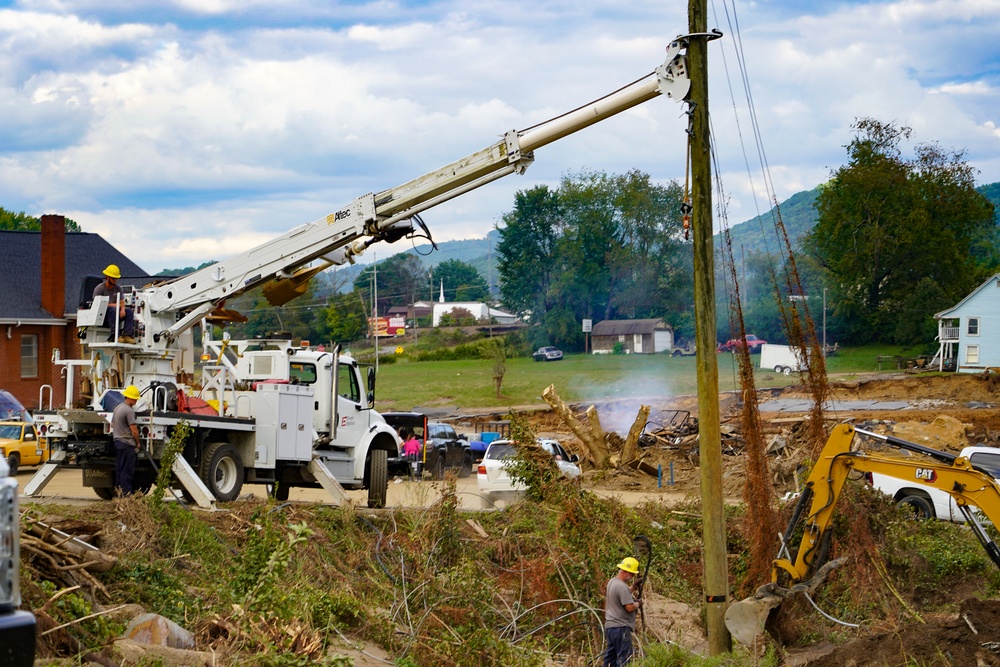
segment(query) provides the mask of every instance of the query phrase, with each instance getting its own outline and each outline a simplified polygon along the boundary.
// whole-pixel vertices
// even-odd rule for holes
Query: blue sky
[[[0,3],[0,207],[32,214],[62,213],[106,237],[148,271],[224,258],[336,210],[361,194],[390,188],[493,143],[508,129],[521,129],[595,99],[649,72],[662,61],[664,46],[687,26],[686,2],[567,0],[322,2],[230,0],[124,3],[114,0],[29,0]],[[735,48],[740,46],[774,193],[780,200],[824,181],[844,160],[854,118],[868,116],[910,125],[916,140],[966,152],[982,184],[1000,180],[1000,0],[916,0],[805,3],[786,0],[709,2],[709,25],[726,33],[710,49],[711,105],[716,146],[731,224],[770,207],[757,161]],[[635,167],[662,181],[684,178],[684,123],[681,106],[662,97],[537,151],[535,164],[522,176],[511,176],[424,213],[437,240],[482,237],[510,209],[515,192],[586,169],[620,173]],[[373,248],[382,257],[403,249],[403,243]],[[752,178],[744,162],[743,144],[750,157]]]

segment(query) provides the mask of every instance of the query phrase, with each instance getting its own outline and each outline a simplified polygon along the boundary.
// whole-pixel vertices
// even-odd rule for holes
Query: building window
[[[624,334],[620,334],[618,337],[618,342],[624,343],[625,341],[625,336]]]
[[[979,345],[968,345],[966,349],[966,364],[979,364]]]
[[[967,325],[967,334],[971,336],[978,336],[979,334],[980,318],[976,317],[969,317]]]
[[[38,334],[21,335],[21,378],[34,378],[38,376]]]

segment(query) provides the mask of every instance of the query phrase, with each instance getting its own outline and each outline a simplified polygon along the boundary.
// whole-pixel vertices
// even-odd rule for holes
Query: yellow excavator
[[[771,582],[760,587],[753,596],[729,606],[725,619],[728,630],[742,644],[750,646],[764,630],[769,615],[785,600],[798,594],[811,594],[821,585],[830,572],[845,562],[843,558],[826,562],[837,501],[851,473],[878,473],[948,493],[993,562],[1000,568],[1000,550],[979,521],[978,512],[995,525],[1000,526],[1000,486],[990,471],[962,457],[897,438],[867,431],[842,424],[834,428],[801,493],[788,526],[781,538],[778,558],[773,561]],[[866,436],[923,456],[906,458],[852,449],[856,435]],[[803,535],[793,556],[791,552],[793,535],[800,521],[804,521]]]

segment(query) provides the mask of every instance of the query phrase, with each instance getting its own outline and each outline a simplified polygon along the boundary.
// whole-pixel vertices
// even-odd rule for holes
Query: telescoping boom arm
[[[532,163],[534,150],[663,94],[679,101],[686,98],[690,85],[686,68],[685,41],[678,39],[668,46],[666,60],[649,75],[598,100],[526,130],[506,132],[502,140],[443,167],[385,191],[363,195],[346,206],[318,220],[302,225],[267,243],[151,290],[147,297],[150,315],[164,323],[154,337],[171,339],[213,311],[221,303],[254,288],[283,281],[305,280],[323,267],[349,261],[377,241],[393,242],[416,231],[418,213],[507,175],[522,172]],[[316,260],[324,262],[317,268],[304,268]]]

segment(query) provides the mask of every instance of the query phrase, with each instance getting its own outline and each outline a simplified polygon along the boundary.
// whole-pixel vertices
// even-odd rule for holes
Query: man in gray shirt
[[[114,445],[117,452],[115,486],[121,495],[130,495],[133,491],[133,480],[138,452],[140,448],[139,433],[136,425],[133,407],[140,398],[140,393],[137,387],[130,385],[123,392],[124,400],[116,406],[112,414],[111,422]]]
[[[134,343],[134,313],[132,309],[125,306],[122,289],[116,284],[121,275],[117,265],[111,264],[104,271],[105,280],[96,286],[93,293],[93,297],[104,296],[110,297],[103,325],[113,329],[117,320],[121,335],[118,341],[126,343]]]
[[[606,614],[605,631],[607,646],[603,667],[624,667],[632,660],[632,633],[635,627],[635,615],[642,602],[633,598],[634,586],[628,586],[639,572],[639,563],[635,558],[626,557],[617,566],[619,572],[607,583],[606,600]]]

